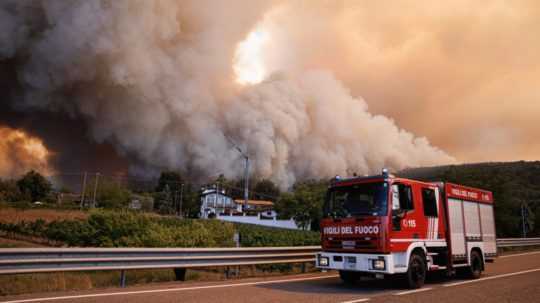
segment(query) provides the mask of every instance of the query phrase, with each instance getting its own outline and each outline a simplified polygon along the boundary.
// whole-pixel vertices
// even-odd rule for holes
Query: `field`
[[[86,219],[88,217],[88,213],[86,212],[75,210],[62,210],[41,208],[39,209],[21,209],[9,207],[4,206],[0,208],[0,222],[7,223],[18,223],[22,221],[26,221],[28,222],[35,221],[39,219],[43,220],[48,223],[53,221],[64,220]]]

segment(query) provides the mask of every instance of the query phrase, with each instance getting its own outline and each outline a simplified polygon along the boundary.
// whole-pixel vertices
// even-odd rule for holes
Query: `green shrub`
[[[250,247],[277,246],[297,246],[320,245],[320,234],[317,232],[285,229],[259,226],[248,224],[236,224],[236,228],[240,234],[240,242],[241,246]]]

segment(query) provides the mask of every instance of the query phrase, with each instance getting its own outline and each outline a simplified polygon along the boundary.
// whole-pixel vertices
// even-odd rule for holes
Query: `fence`
[[[540,247],[540,238],[501,238],[497,239],[497,247],[501,248],[506,247],[513,247],[532,246],[539,245]]]

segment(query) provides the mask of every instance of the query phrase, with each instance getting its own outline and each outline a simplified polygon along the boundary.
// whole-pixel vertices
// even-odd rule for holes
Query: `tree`
[[[131,196],[131,192],[126,188],[115,182],[108,181],[106,180],[102,180],[99,185],[96,200],[99,207],[108,208],[120,208],[125,207],[129,204],[129,200]]]
[[[22,193],[30,198],[32,202],[41,200],[47,196],[51,191],[52,185],[47,179],[37,172],[32,170],[26,174],[20,179],[17,182],[17,186]]]
[[[166,184],[163,190],[156,193],[154,197],[155,201],[154,205],[154,209],[158,210],[160,214],[172,214],[174,213],[174,209],[173,198],[170,190],[168,184]]]
[[[304,228],[310,226],[312,230],[319,230],[319,223],[322,216],[322,208],[324,203],[324,199],[327,186],[326,181],[307,181],[295,184],[293,188],[293,192],[283,193],[276,203],[275,208],[281,217],[293,218],[298,225]]]
[[[232,180],[228,179],[222,174],[220,174],[214,181],[213,183],[219,187],[220,191],[225,189],[226,194],[232,198],[235,199],[243,199],[244,195],[244,181],[242,180]]]
[[[155,190],[154,201],[155,199],[154,209],[158,210],[161,214],[174,214],[180,207],[180,198],[182,198],[182,205],[184,200],[183,197],[183,193],[185,182],[182,176],[179,172],[173,171],[163,171],[160,175],[157,186]]]
[[[22,200],[23,200],[23,196],[17,185],[16,181],[12,180],[0,180],[0,202],[16,202]]]
[[[172,192],[179,191],[184,181],[180,173],[173,171],[165,171],[160,174],[160,176],[158,182],[158,184],[155,191],[158,192],[162,192],[165,190],[166,186],[168,186],[168,190]]]
[[[172,214],[179,210],[184,217],[197,217],[200,210],[199,191],[193,188],[193,186],[185,180],[180,173],[173,171],[163,171],[160,176],[154,196],[155,200],[154,208],[160,212],[166,214]],[[226,179],[221,175],[215,182]]]
[[[263,200],[274,200],[278,198],[280,194],[280,190],[279,189],[272,181],[267,179],[263,179],[263,180],[258,181],[253,188],[253,196]]]
[[[198,190],[194,190],[192,185],[188,183],[184,187],[183,191],[182,204],[182,213],[184,217],[189,217],[194,218],[198,217],[200,210],[200,194]]]
[[[523,214],[522,214],[524,222],[521,223],[526,225],[525,226],[525,230],[527,234],[528,233],[532,231],[534,231],[535,225],[535,214],[532,210],[528,203],[524,201],[522,204],[522,210]]]

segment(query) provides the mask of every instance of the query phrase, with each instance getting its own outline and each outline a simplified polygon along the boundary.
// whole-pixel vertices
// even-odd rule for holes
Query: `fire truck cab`
[[[492,192],[445,182],[426,182],[394,177],[384,170],[380,176],[358,177],[344,179],[336,177],[329,186],[324,208],[324,217],[321,221],[321,230],[322,252],[317,255],[316,266],[322,269],[337,269],[345,282],[353,282],[364,276],[383,278],[395,275],[401,277],[411,289],[423,286],[428,271],[445,270],[450,275],[460,270],[466,273],[472,278],[479,278],[486,262],[491,262],[496,255],[495,231]]]

